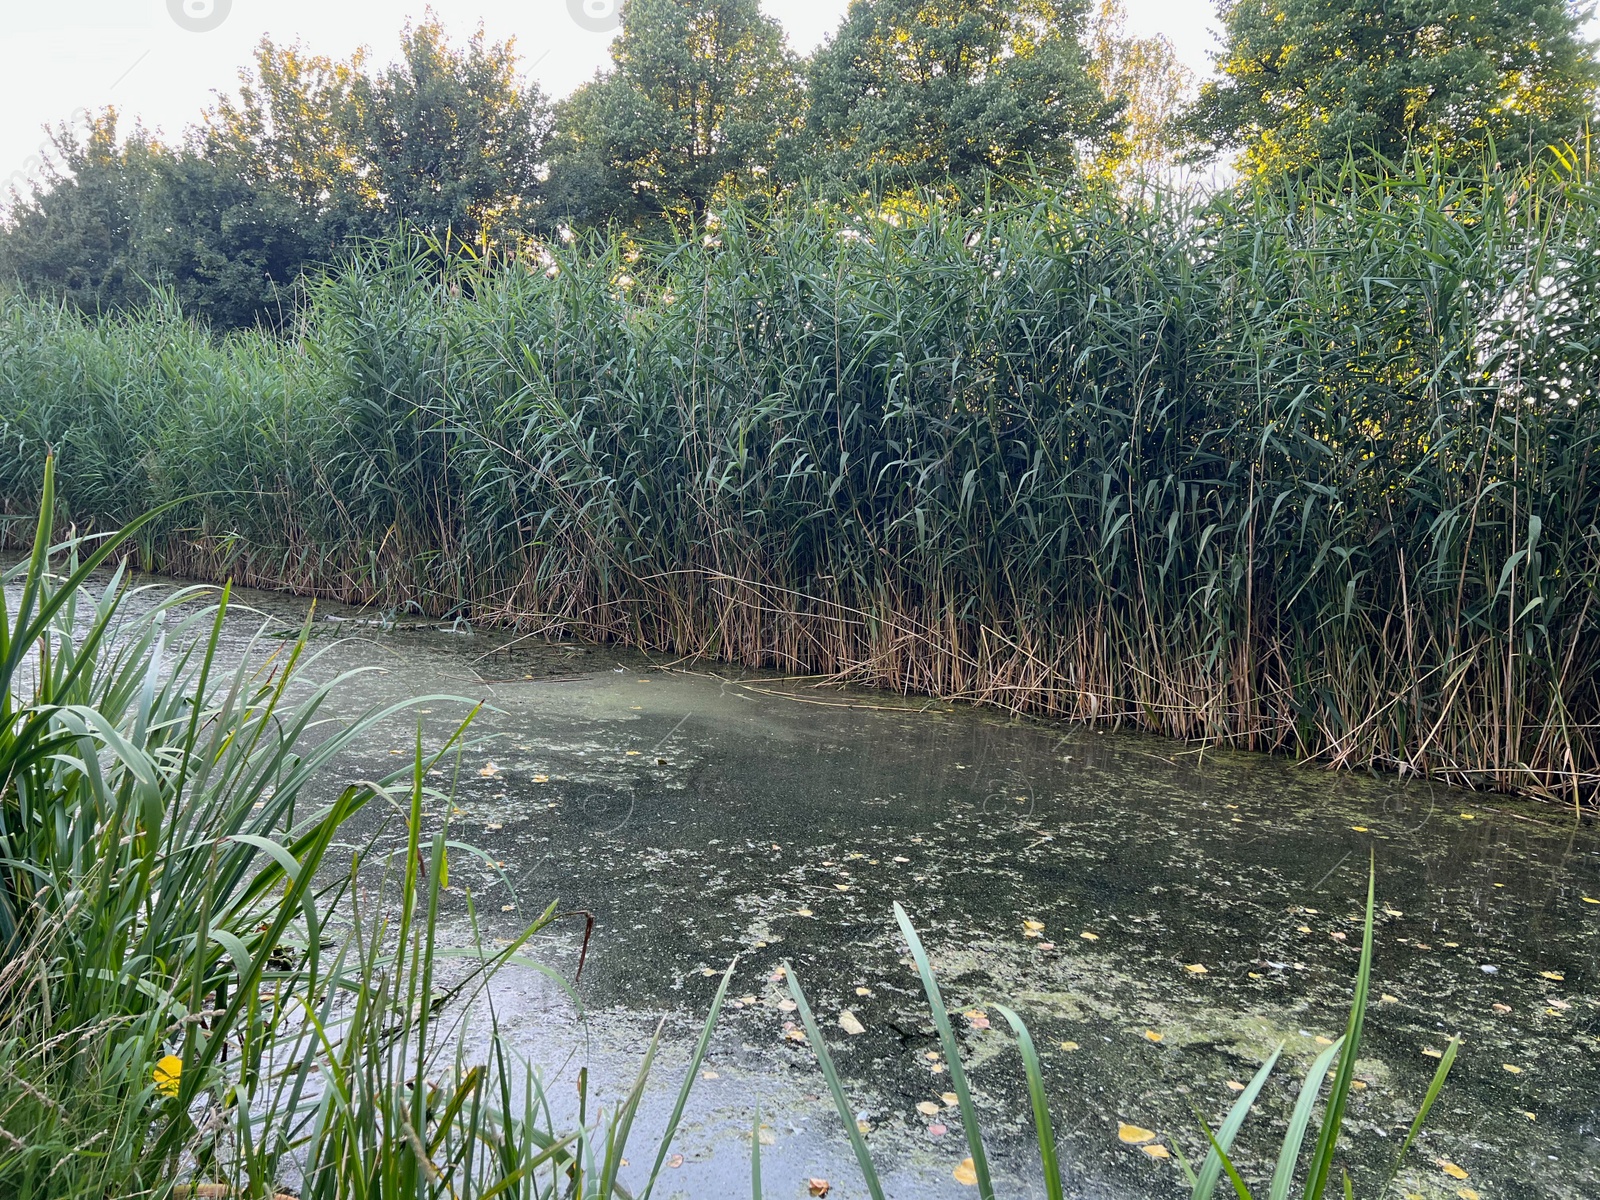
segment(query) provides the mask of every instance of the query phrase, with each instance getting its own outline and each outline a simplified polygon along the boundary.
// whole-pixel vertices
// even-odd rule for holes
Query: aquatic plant
[[[1352,1087],[1370,990],[1375,906],[1375,870],[1369,872],[1362,946],[1345,1032],[1318,1055],[1301,1083],[1291,1117],[1279,1147],[1267,1194],[1270,1200],[1287,1200],[1298,1172],[1303,1174],[1303,1200],[1321,1200],[1331,1183],[1341,1128]],[[967,1183],[976,1186],[980,1200],[992,1200],[996,1195],[984,1147],[978,1115],[963,1069],[959,1046],[926,950],[906,910],[896,901],[894,913],[925,992],[950,1077],[970,1157],[960,1167]],[[1224,1174],[1241,1200],[1253,1197],[1229,1152],[1284,1051],[1280,1044],[1242,1090],[1215,1132],[1197,1110],[1196,1117],[1209,1149],[1197,1172],[1190,1164],[1176,1138],[1168,1142],[1191,1188],[1191,1200],[1210,1200]],[[1040,1059],[1026,1025],[1014,1010],[1003,1004],[994,1004],[1013,1031],[1024,1068],[1046,1193],[1053,1200],[1062,1200],[1064,1192]],[[869,1195],[883,1200],[883,1190],[845,1091],[793,965],[785,963],[787,985],[851,1143]],[[1399,1172],[1449,1074],[1461,1043],[1452,1037],[1422,1100],[1393,1166],[1373,1196],[1383,1195]],[[1301,1155],[1325,1081],[1331,1080],[1315,1144],[1304,1160]],[[1344,1196],[1353,1195],[1348,1172],[1341,1172]],[[1156,1132],[1139,1130],[1141,1141],[1155,1141]]]
[[[708,242],[649,248],[604,239],[549,246],[539,262],[440,264],[423,246],[379,246],[318,283],[289,335],[207,336],[163,301],[142,314],[91,320],[13,298],[0,301],[0,507],[29,514],[42,455],[59,450],[64,513],[102,528],[180,496],[192,497],[137,535],[143,561],[170,571],[490,620],[1090,721],[1576,800],[1600,787],[1600,475],[1590,469],[1599,428],[1599,187],[1583,167],[1441,178],[1420,163],[1409,173],[1244,188],[1204,201],[1176,192],[1025,191],[976,215],[930,205],[885,215],[811,205],[725,212]]]
[[[231,598],[189,588],[133,606],[122,567],[95,593],[90,584],[123,540],[137,536],[159,512],[105,538],[53,543],[54,462],[49,459],[31,556],[5,575],[0,602],[0,1194],[20,1200],[106,1196],[269,1197],[280,1187],[314,1198],[611,1196],[654,1048],[621,1107],[609,1114],[582,1111],[568,1128],[555,1120],[540,1077],[499,1039],[486,987],[508,965],[540,970],[521,951],[555,915],[552,906],[500,949],[441,946],[437,932],[450,861],[475,852],[424,826],[425,780],[464,735],[471,715],[440,745],[425,752],[419,735],[411,765],[389,777],[346,785],[329,804],[312,804],[309,789],[336,756],[406,704],[378,708],[330,728],[323,708],[342,678],[312,682],[306,639],[254,639],[225,667],[219,645]],[[374,833],[346,866],[334,852],[371,801],[401,806],[407,840],[387,855]],[[680,1115],[728,985],[725,977],[679,1097]],[[488,1007],[488,1045],[474,1056],[463,1015]],[[678,1124],[675,1114],[658,1147],[657,1170]]]

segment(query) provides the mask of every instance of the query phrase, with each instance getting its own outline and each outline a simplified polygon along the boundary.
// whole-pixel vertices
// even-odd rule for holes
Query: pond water
[[[514,888],[458,858],[451,883],[473,887],[489,938],[508,936],[552,899],[595,916],[575,1009],[567,995],[528,972],[506,976],[495,997],[508,1037],[545,1070],[553,1095],[568,1096],[583,1065],[609,1108],[629,1084],[659,1020],[666,1039],[642,1113],[633,1182],[640,1182],[722,969],[738,955],[731,993],[658,1196],[748,1196],[752,1118],[759,1101],[766,1195],[806,1196],[810,1177],[827,1178],[837,1199],[866,1195],[810,1048],[794,1039],[778,967],[792,962],[818,1015],[891,1196],[974,1197],[951,1173],[966,1152],[926,1005],[890,909],[899,900],[919,927],[955,1018],[1003,1196],[1043,1196],[1020,1060],[995,1001],[1020,1012],[1041,1049],[1069,1195],[1112,1198],[1185,1195],[1178,1166],[1118,1140],[1119,1122],[1149,1128],[1197,1153],[1196,1107],[1215,1125],[1243,1083],[1281,1042],[1285,1059],[1238,1140],[1246,1179],[1265,1179],[1300,1076],[1344,1021],[1356,967],[1369,858],[1376,862],[1379,917],[1372,1003],[1346,1130],[1358,1195],[1375,1195],[1451,1034],[1464,1042],[1446,1090],[1390,1195],[1575,1198],[1600,1196],[1600,841],[1592,816],[1411,781],[1328,772],[1262,756],[1230,753],[702,664],[656,664],[614,648],[507,639],[429,623],[379,629],[348,609],[320,606],[315,622],[319,674],[368,667],[338,693],[341,710],[423,693],[483,700],[452,800],[452,836],[488,850]],[[417,727],[436,745],[466,710],[462,703],[433,699],[375,735],[342,771],[369,776],[397,765]],[[534,954],[571,976],[583,922],[567,921],[535,942]],[[288,598],[247,594],[277,631],[299,626],[306,606]],[[862,1033],[837,1024],[847,1009]]]

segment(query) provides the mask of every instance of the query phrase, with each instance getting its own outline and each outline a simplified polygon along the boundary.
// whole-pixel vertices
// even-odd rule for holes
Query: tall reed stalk
[[[484,619],[1049,714],[1579,801],[1600,789],[1600,481],[1590,466],[1600,426],[1600,187],[1582,170],[1443,178],[1420,162],[1413,173],[1242,190],[1204,201],[1173,193],[1025,191],[986,212],[854,213],[813,205],[727,213],[706,242],[639,250],[621,239],[550,246],[545,262],[447,264],[417,245],[379,247],[316,285],[292,337],[207,337],[162,301],[143,314],[90,321],[13,298],[0,308],[0,497],[24,514],[45,448],[60,450],[64,512],[82,523],[116,522],[176,496],[204,492],[140,534],[143,560],[168,570]]]

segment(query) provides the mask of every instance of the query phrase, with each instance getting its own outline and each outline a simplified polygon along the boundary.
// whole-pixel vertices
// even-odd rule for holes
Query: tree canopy
[[[1298,170],[1347,156],[1393,160],[1412,150],[1431,149],[1455,159],[1478,159],[1491,152],[1503,161],[1527,159],[1548,145],[1577,139],[1593,113],[1599,75],[1593,46],[1580,37],[1580,10],[1567,0],[1238,0],[1221,8],[1225,40],[1216,78],[1206,83],[1188,123],[1203,148],[1242,149],[1245,167],[1263,175]]]
[[[802,110],[798,61],[788,50],[781,25],[761,13],[757,0],[624,0],[621,33],[611,48],[613,67],[585,85],[560,107],[560,129],[553,148],[550,186],[551,208],[565,219],[636,222],[661,217],[698,225],[715,197],[769,189],[782,144],[795,133]]]
[[[897,188],[936,185],[949,181],[971,186],[994,174],[1028,166],[1073,170],[1081,145],[1104,137],[1114,129],[1118,106],[1107,99],[1089,73],[1081,38],[1085,12],[1081,0],[853,0],[842,28],[813,58],[809,78],[809,129],[820,174],[852,185]]]

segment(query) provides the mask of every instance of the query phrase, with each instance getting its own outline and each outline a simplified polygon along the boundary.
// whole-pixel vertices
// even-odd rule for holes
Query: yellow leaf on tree
[[[1156,1136],[1153,1130],[1126,1123],[1119,1123],[1118,1132],[1119,1140],[1127,1144],[1138,1144],[1152,1141]]]
[[[973,1159],[969,1157],[960,1162],[953,1170],[952,1175],[957,1182],[965,1186],[977,1186],[977,1176]]]

